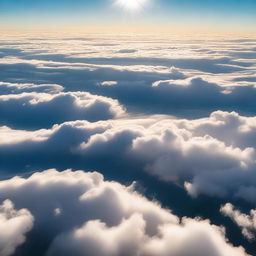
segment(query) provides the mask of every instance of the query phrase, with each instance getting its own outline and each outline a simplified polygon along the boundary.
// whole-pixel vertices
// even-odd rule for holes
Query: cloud
[[[191,76],[187,79],[182,80],[185,75],[179,69],[171,68],[167,73],[158,73],[155,69],[151,71],[148,67],[138,68],[134,71],[118,70],[114,70],[112,67],[106,68],[101,67],[94,71],[64,70],[59,70],[60,76],[54,73],[53,82],[64,84],[67,90],[84,90],[84,81],[87,82],[86,90],[96,94],[103,95],[117,99],[129,109],[136,112],[169,114],[186,117],[201,117],[207,115],[214,110],[234,110],[243,113],[254,113],[255,106],[254,102],[255,94],[255,89],[253,84],[243,85],[245,84],[238,85],[234,82],[229,82],[227,86],[220,86],[217,82],[212,82],[208,77],[198,76]],[[112,81],[114,77],[116,84],[115,86],[97,86],[107,84],[103,81]],[[247,98],[247,101],[241,103],[239,95]],[[183,84],[187,84],[187,86],[180,86]],[[71,82],[69,77],[73,77]]]
[[[54,126],[50,129],[44,129],[33,131],[14,130],[7,127],[2,127],[0,136],[1,140],[0,146],[2,170],[9,169],[22,172],[31,170],[35,168],[49,168],[53,166],[63,169],[68,167],[79,168],[85,167],[89,169],[102,169],[109,170],[117,179],[122,169],[122,177],[136,175],[141,172],[154,176],[163,181],[177,183],[185,187],[191,196],[202,194],[214,196],[231,198],[235,196],[250,201],[253,196],[243,196],[241,192],[247,190],[247,194],[256,187],[255,178],[255,148],[251,141],[255,133],[254,117],[244,117],[237,114],[218,111],[212,114],[209,118],[190,120],[173,119],[154,116],[140,119],[122,119],[103,121],[92,123],[85,121],[68,122]],[[224,130],[229,130],[229,135],[225,136]]]
[[[172,226],[166,225],[165,227],[161,227],[160,234],[161,232],[161,238],[157,237],[153,238],[147,246],[146,244],[145,256],[148,255],[153,256],[157,255],[161,256],[174,255],[180,256],[187,255],[208,255],[212,256],[217,255],[240,255],[242,252],[242,247],[238,250],[233,250],[234,248],[227,246],[224,240],[224,232],[223,228],[212,225],[207,221],[195,220],[187,218],[183,218],[181,225],[172,228]]]
[[[16,94],[26,92],[39,92],[52,93],[56,93],[60,92],[64,89],[61,85],[55,84],[40,84],[20,83],[14,83],[4,82],[0,82],[0,92],[2,95],[7,94]]]
[[[122,115],[124,113],[124,109],[117,101],[110,98],[95,95],[85,92],[70,92],[54,94],[40,93],[31,92],[31,93],[12,94],[0,96],[1,119],[0,123],[11,126],[26,128],[33,128],[48,127],[54,124],[74,120],[86,120],[95,121],[108,119]]]
[[[113,86],[119,84],[115,81],[104,81],[102,82],[98,85],[105,86]]]
[[[191,219],[198,215],[217,223],[225,225],[234,244],[241,244],[250,252],[254,253],[255,245],[247,243],[238,232],[232,233],[235,224],[221,216],[218,209],[227,200],[237,205],[255,206],[256,181],[255,166],[256,131],[255,110],[256,89],[255,84],[255,39],[229,40],[214,38],[206,41],[199,38],[176,38],[168,36],[122,35],[114,39],[107,35],[89,35],[77,37],[55,35],[37,36],[28,34],[16,37],[5,35],[0,41],[0,108],[0,161],[1,181],[0,201],[11,200],[17,209],[27,209],[35,219],[33,231],[26,233],[27,241],[17,248],[16,255],[30,255],[45,256],[46,252],[53,254],[84,255],[84,245],[90,255],[139,255],[144,256],[183,255],[244,255],[243,249],[238,249],[227,243],[222,228],[212,225],[209,220]],[[32,172],[49,168],[101,170],[107,178],[117,182],[105,182],[100,174],[66,171],[59,173],[53,170],[29,176]],[[133,191],[137,186],[150,198],[158,198],[166,206],[171,206],[176,214],[189,217],[180,219],[154,202],[150,202]],[[128,187],[121,186],[117,181],[129,184],[134,180],[139,182]],[[20,173],[24,178],[8,178]],[[251,222],[253,217],[248,214],[247,219]]]
[[[117,99],[122,104],[131,112],[153,114],[169,114],[181,117],[190,118],[204,117],[217,110],[234,111],[244,115],[255,114],[255,68],[253,55],[254,47],[251,42],[245,45],[229,40],[220,41],[216,40],[205,42],[198,40],[175,40],[169,37],[164,39],[160,37],[151,38],[137,38],[124,36],[120,41],[103,37],[92,38],[57,38],[34,40],[30,38],[23,38],[24,45],[13,46],[14,50],[3,47],[2,52],[7,54],[1,60],[0,76],[6,81],[12,81],[18,79],[33,83],[43,82],[53,84],[61,84],[68,91],[87,91],[91,93]],[[98,86],[108,81],[116,81],[116,86]],[[120,52],[120,50],[129,50],[129,52]],[[246,101],[241,101],[241,98],[246,98]]]
[[[224,256],[228,255],[243,256],[247,255],[242,247],[235,247],[226,241],[224,228],[212,225],[208,220],[185,218],[180,219],[168,210],[163,208],[156,202],[150,201],[133,190],[133,185],[127,187],[115,182],[104,181],[103,176],[97,172],[89,173],[78,171],[74,172],[70,170],[59,172],[53,169],[33,174],[27,178],[16,177],[0,182],[0,198],[8,198],[20,207],[26,207],[35,217],[35,225],[28,239],[28,243],[21,247],[19,251],[25,250],[30,255],[72,255],[76,256],[85,255],[95,255],[99,256],[114,255],[125,255],[129,256],[136,255],[149,255],[156,256],[173,255]],[[43,245],[38,252],[37,245],[42,238]]]
[[[249,215],[242,213],[238,210],[237,211],[231,203],[227,203],[221,207],[220,212],[224,215],[232,219],[234,223],[238,225],[241,229],[242,230],[242,234],[249,240],[254,240],[256,237],[256,210],[251,210]]]
[[[56,239],[51,247],[48,255],[55,255],[59,253],[62,255],[74,255],[78,256],[87,255],[102,255],[106,256],[119,255],[163,256],[172,255],[182,256],[185,255],[208,255],[212,256],[219,255],[244,255],[243,248],[234,248],[226,243],[222,229],[212,225],[207,221],[202,221],[184,218],[181,225],[168,224],[161,226],[158,234],[153,237],[148,237],[144,230],[145,222],[141,215],[133,215],[130,219],[124,220],[116,227],[109,228],[105,224],[98,221],[94,221],[88,222],[83,226],[70,233],[61,236]]]
[[[250,147],[255,148],[256,146],[255,142],[256,136],[256,119],[253,115],[252,117],[246,116],[242,116],[235,112],[214,111],[208,118],[204,118],[192,121],[183,119],[184,120],[177,120],[176,123],[179,128],[183,128],[190,131],[195,136],[204,136],[208,135],[222,141],[227,145],[242,148]]]
[[[13,255],[17,247],[24,243],[26,239],[25,234],[30,231],[33,226],[33,221],[34,219],[30,212],[27,209],[15,210],[13,203],[9,200],[5,200],[0,206],[0,256],[6,256]]]
[[[180,134],[180,131],[166,128],[160,135],[147,135],[136,139],[133,143],[133,149],[136,155],[146,160],[146,170],[154,174],[167,181],[171,181],[188,180],[198,175],[198,176],[208,173],[228,172],[234,170],[243,170],[243,164],[245,168],[253,161],[254,153],[253,149],[246,149],[243,151],[237,148],[227,147],[224,143],[210,137],[193,137],[186,134]]]
[[[221,86],[214,82],[209,82],[206,78],[198,77],[188,77],[190,78],[176,80],[156,81],[152,84],[153,91],[159,99],[159,103],[174,109],[168,113],[178,116],[193,117],[201,117],[206,115],[215,110],[231,110],[237,111],[240,113],[254,113],[254,103],[253,99],[255,96],[256,91],[254,86],[252,85],[243,86],[243,85],[232,86],[232,82],[230,86]],[[247,98],[247,102],[241,103],[241,96]]]

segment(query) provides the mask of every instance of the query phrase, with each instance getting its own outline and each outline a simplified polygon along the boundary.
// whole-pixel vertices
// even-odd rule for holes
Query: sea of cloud
[[[4,256],[40,255],[45,256],[67,255],[82,256],[206,256],[236,256],[255,255],[256,155],[256,39],[208,38],[178,38],[169,36],[115,35],[10,35],[1,35],[0,42],[0,254]]]

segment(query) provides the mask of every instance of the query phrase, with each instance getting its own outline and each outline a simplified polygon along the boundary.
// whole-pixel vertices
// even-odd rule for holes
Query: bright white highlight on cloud
[[[231,203],[228,203],[221,207],[220,212],[224,215],[232,219],[234,223],[238,225],[241,229],[243,235],[249,240],[255,240],[256,236],[256,210],[254,210],[252,209],[249,214],[249,215],[243,213],[236,209],[235,208]]]
[[[5,200],[0,206],[0,256],[8,256],[13,254],[16,248],[20,245],[25,242],[25,234],[30,231],[33,225],[33,221],[34,219],[30,212],[27,209],[15,210],[13,203],[9,200]]]
[[[60,172],[53,169],[36,173],[27,178],[17,177],[0,182],[0,197],[10,198],[13,202],[17,202],[31,211],[35,218],[35,233],[31,233],[34,238],[39,234],[43,235],[46,231],[49,243],[45,249],[47,256],[54,256],[58,255],[67,256],[135,256],[165,256],[169,255],[182,256],[225,256],[229,255],[236,256],[243,256],[247,255],[242,247],[236,247],[227,241],[224,228],[210,224],[210,220],[203,220],[195,218],[179,218],[156,202],[150,201],[135,191],[133,185],[128,187],[116,182],[105,181],[103,176],[98,172],[89,173],[82,171],[75,172],[68,170]],[[37,255],[34,251],[30,251],[28,255]],[[43,238],[39,237],[34,241],[38,242]]]

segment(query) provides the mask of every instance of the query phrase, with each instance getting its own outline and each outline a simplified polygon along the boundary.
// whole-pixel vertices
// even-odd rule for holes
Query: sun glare
[[[132,11],[137,11],[141,9],[148,0],[117,0],[116,3],[118,5],[127,10]]]

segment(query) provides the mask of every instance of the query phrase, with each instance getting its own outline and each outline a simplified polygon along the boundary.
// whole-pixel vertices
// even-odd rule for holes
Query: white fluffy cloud
[[[176,129],[171,129],[166,127],[160,134],[146,134],[133,141],[133,150],[135,151],[136,155],[146,160],[146,170],[154,174],[167,181],[171,181],[188,180],[198,175],[209,173],[228,172],[234,170],[241,170],[246,169],[251,162],[253,162],[254,150],[249,148],[244,150],[227,146],[224,143],[209,136],[201,137],[195,137],[184,131]]]
[[[176,123],[179,128],[183,128],[192,132],[194,136],[202,136],[209,135],[215,138],[224,142],[228,145],[237,147],[242,148],[251,147],[256,148],[256,117],[242,116],[235,112],[216,111],[211,114],[209,118],[204,118],[196,120],[192,122],[188,120],[178,120]]]
[[[97,172],[89,173],[68,170],[61,172],[54,170],[43,171],[26,178],[17,177],[0,182],[0,198],[9,198],[20,207],[27,207],[35,217],[35,233],[31,232],[30,243],[38,243],[38,239],[42,239],[41,235],[37,238],[37,234],[47,232],[47,239],[49,243],[42,249],[49,255],[72,255],[76,256],[85,255],[109,256],[120,255],[162,256],[171,255],[224,256],[228,255],[241,256],[247,255],[242,247],[235,247],[227,242],[223,228],[212,225],[206,220],[183,218],[181,221],[167,209],[163,209],[157,202],[151,202],[133,190],[133,186],[126,187],[116,182],[104,181],[103,176]],[[26,248],[31,255],[37,252],[32,248]]]
[[[192,195],[204,194],[223,197],[238,197],[248,201],[253,201],[253,190],[256,186],[255,179],[255,150],[250,139],[255,133],[254,118],[239,116],[237,113],[214,112],[209,118],[194,120],[181,120],[159,117],[154,117],[143,119],[122,119],[92,123],[85,121],[68,122],[60,125],[56,125],[47,130],[27,131],[13,130],[7,127],[1,127],[1,138],[0,148],[2,165],[6,168],[24,168],[24,158],[27,165],[44,168],[48,168],[54,165],[61,166],[55,160],[61,157],[65,168],[65,159],[74,164],[78,168],[82,166],[88,166],[92,168],[103,168],[107,161],[110,168],[116,172],[120,171],[116,166],[128,173],[130,168],[136,167],[164,181],[178,183],[185,186],[186,190]],[[229,136],[223,136],[222,131],[229,128]]]
[[[242,232],[243,235],[249,240],[254,240],[256,237],[256,210],[251,210],[249,215],[247,215],[235,209],[234,205],[230,204],[232,203],[228,203],[223,206],[222,206],[220,210],[222,214],[232,219],[234,223],[235,223],[241,228]]]
[[[92,121],[103,120],[116,117],[122,115],[124,112],[124,108],[119,104],[117,100],[101,96],[93,95],[86,92],[70,92],[54,94],[44,93],[40,93],[30,92],[32,93],[10,94],[0,96],[1,119],[0,122],[8,125],[29,128],[34,128],[43,127],[67,121],[76,120],[90,120]]]
[[[159,231],[153,237],[146,234],[145,229],[146,222],[141,215],[135,214],[128,219],[122,221],[118,226],[112,227],[108,227],[103,223],[99,221],[91,221],[72,232],[61,236],[56,239],[49,251],[48,255],[57,255],[55,254],[82,256],[82,255],[115,256],[127,255],[128,256],[134,255],[143,256],[174,256],[195,255],[199,256],[207,255],[211,256],[222,255],[232,255],[239,256],[245,254],[242,248],[234,248],[225,241],[225,235],[222,229],[216,226],[212,225],[207,221],[203,221],[184,218],[181,224],[166,224],[159,227]]]
[[[25,234],[30,231],[33,226],[33,221],[34,221],[33,217],[29,211],[25,209],[15,210],[13,203],[9,200],[5,200],[0,206],[0,256],[8,256],[13,254],[16,248],[20,245],[25,242],[26,238],[25,239]]]

